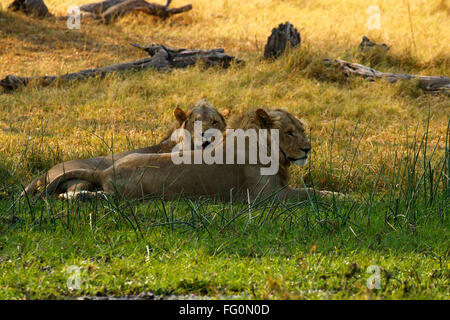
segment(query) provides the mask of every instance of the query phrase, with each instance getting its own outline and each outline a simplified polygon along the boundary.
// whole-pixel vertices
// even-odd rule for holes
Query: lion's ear
[[[186,114],[183,110],[178,107],[174,110],[174,115],[177,121],[181,124],[187,119],[187,115]]]
[[[225,119],[228,118],[231,113],[231,109],[229,108],[227,108],[223,110],[222,109],[221,114]]]
[[[256,110],[256,115],[260,122],[263,128],[269,128],[272,126],[273,122],[272,118],[270,116],[265,110],[260,108]]]

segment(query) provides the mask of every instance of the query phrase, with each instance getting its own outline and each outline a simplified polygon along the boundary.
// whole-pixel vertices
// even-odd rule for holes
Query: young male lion
[[[260,108],[248,112],[231,123],[230,128],[253,129],[264,131],[260,129],[277,129],[271,131],[270,135],[280,135],[275,144],[270,146],[273,154],[278,155],[279,170],[271,175],[262,175],[260,170],[268,165],[259,163],[250,164],[246,162],[242,164],[174,164],[172,158],[174,154],[130,154],[118,161],[112,166],[104,170],[81,169],[68,171],[53,180],[47,187],[50,193],[62,183],[71,179],[82,179],[102,187],[106,194],[113,194],[117,193],[126,198],[141,198],[151,195],[161,196],[166,200],[175,199],[182,195],[189,197],[210,196],[226,201],[233,200],[246,200],[274,195],[281,200],[287,199],[304,200],[308,198],[308,193],[316,192],[328,196],[333,193],[326,191],[318,191],[308,188],[295,189],[288,186],[290,176],[288,170],[291,163],[305,165],[312,145],[306,135],[304,124],[290,113],[281,109],[271,110]],[[219,146],[225,153],[232,152],[238,152],[237,148],[227,146],[228,129],[221,141],[213,146],[213,151],[219,152]],[[187,151],[192,158],[202,150]],[[266,144],[274,143],[269,135]],[[250,145],[246,143],[244,149],[248,152]]]
[[[155,145],[112,155],[86,159],[80,159],[67,161],[56,165],[44,174],[32,181],[25,189],[21,196],[26,194],[30,195],[41,189],[65,172],[77,169],[96,170],[103,170],[111,166],[116,162],[130,154],[165,153],[171,152],[176,143],[169,138],[176,129],[182,128],[190,132],[193,138],[194,125],[194,121],[202,121],[202,133],[208,129],[213,128],[224,131],[226,127],[226,123],[225,119],[230,113],[230,109],[224,109],[220,114],[205,98],[197,102],[191,110],[185,112],[179,108],[174,109],[174,114],[176,121],[170,127],[167,134],[163,140]],[[61,183],[55,191],[56,194],[67,193],[73,194],[76,192],[84,190],[93,190],[93,184],[87,180],[75,178],[73,179],[68,179]]]

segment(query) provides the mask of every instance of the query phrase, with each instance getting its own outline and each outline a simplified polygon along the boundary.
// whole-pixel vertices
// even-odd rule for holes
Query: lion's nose
[[[312,147],[307,147],[309,148],[302,148],[301,150],[306,154],[308,154],[310,152],[311,148]]]

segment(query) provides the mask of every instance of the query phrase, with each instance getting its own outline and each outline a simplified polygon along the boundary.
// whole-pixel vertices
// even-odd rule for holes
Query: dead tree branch
[[[84,5],[80,7],[80,11],[91,13],[95,19],[102,20],[106,25],[132,12],[143,12],[147,14],[157,16],[163,19],[165,19],[173,15],[188,11],[192,9],[192,5],[190,4],[177,8],[169,8],[171,0],[166,1],[165,5],[150,3],[144,0],[106,0],[106,1]]]
[[[386,72],[382,72],[360,64],[348,62],[343,60],[337,59],[334,60],[330,59],[325,59],[324,63],[329,66],[336,66],[341,71],[348,75],[354,75],[361,76],[370,80],[380,79],[384,79],[391,83],[394,83],[400,80],[416,80],[424,91],[431,92],[442,92],[450,95],[450,78],[443,76],[427,76],[391,73]]]
[[[288,22],[284,24],[280,24],[278,27],[273,29],[271,34],[268,38],[267,42],[264,49],[264,59],[275,59],[282,55],[286,49],[288,45],[295,47],[301,45],[301,38],[299,33],[293,25]]]

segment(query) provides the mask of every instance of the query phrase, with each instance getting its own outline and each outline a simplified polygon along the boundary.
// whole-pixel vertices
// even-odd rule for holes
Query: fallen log
[[[157,16],[163,19],[165,19],[173,15],[188,11],[192,9],[192,5],[190,4],[177,8],[169,8],[171,0],[166,1],[165,5],[150,3],[144,0],[107,0],[102,2],[89,4],[80,7],[80,10],[92,14],[89,16],[102,21],[106,24],[108,24],[132,12],[143,12],[147,14]]]
[[[101,14],[110,8],[120,3],[122,3],[127,0],[107,0],[100,2],[87,4],[80,6],[80,10],[84,12],[88,12],[94,14],[99,15]]]
[[[141,46],[135,43],[131,44],[135,47],[145,51],[152,57],[162,50],[168,54],[169,67],[174,68],[184,68],[196,64],[199,58],[206,67],[219,66],[223,68],[228,68],[233,61],[237,64],[242,64],[243,61],[235,58],[234,56],[230,56],[224,53],[224,49],[221,48],[209,50],[173,48],[158,44],[150,44],[145,46]]]
[[[368,37],[364,36],[363,35],[362,40],[359,46],[359,49],[363,51],[366,50],[376,48],[380,48],[386,51],[387,51],[391,48],[389,46],[384,43],[376,43],[370,40]]]
[[[264,50],[264,59],[275,59],[282,55],[286,49],[287,46],[296,47],[301,44],[301,39],[300,35],[294,26],[288,22],[284,24],[280,24],[277,28],[272,29],[271,35],[269,36],[266,44]]]
[[[361,76],[370,80],[380,79],[384,79],[391,83],[394,83],[400,80],[414,80],[418,81],[419,85],[424,91],[431,92],[440,92],[450,94],[450,78],[443,76],[427,76],[391,73],[387,72],[382,72],[360,64],[348,62],[340,59],[325,59],[324,62],[326,66],[336,66],[341,71],[348,75],[354,75]]]
[[[28,15],[31,15],[39,17],[44,17],[51,16],[51,15],[48,9],[43,0],[15,0],[8,6],[8,10],[15,11],[19,11],[24,13]]]
[[[171,48],[158,44],[151,44],[144,47],[133,43],[133,45],[149,53],[151,57],[146,58],[135,61],[112,65],[104,67],[89,69],[57,76],[21,77],[13,75],[9,75],[0,82],[0,86],[6,91],[13,91],[19,88],[28,85],[31,81],[41,86],[47,86],[56,81],[63,82],[94,77],[104,78],[107,74],[124,71],[139,71],[151,68],[161,71],[176,68],[184,68],[196,64],[199,60],[203,62],[205,66],[219,66],[223,68],[229,67],[232,62],[241,63],[243,62],[235,58],[224,53],[224,49],[200,50],[176,49]]]

